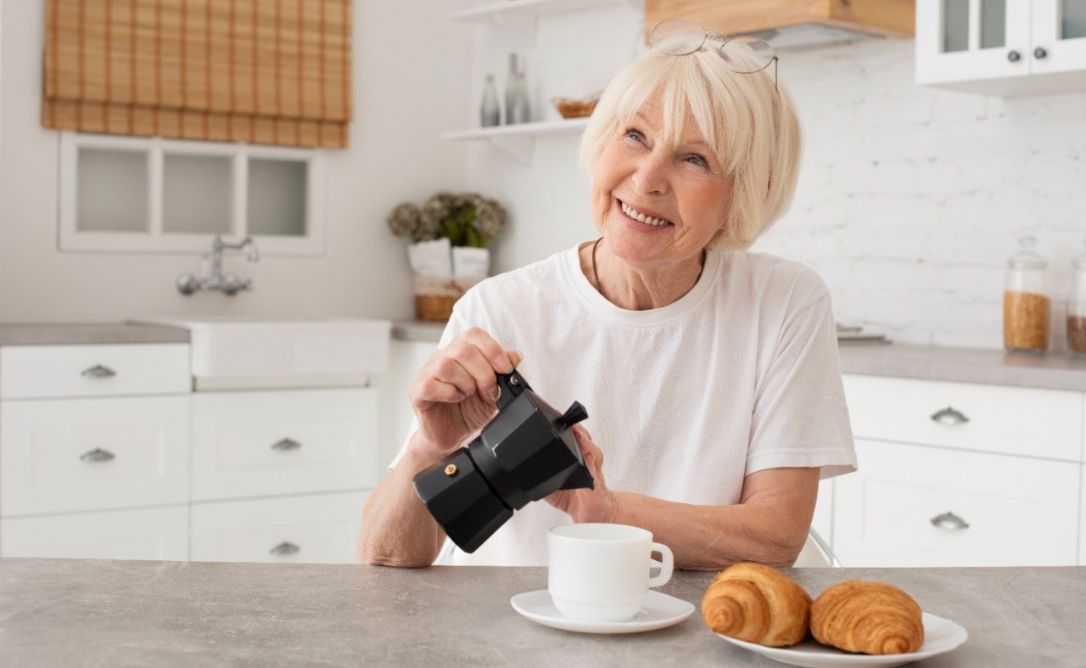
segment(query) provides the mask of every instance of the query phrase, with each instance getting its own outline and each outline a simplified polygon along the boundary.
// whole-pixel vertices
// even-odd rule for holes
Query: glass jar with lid
[[[1067,310],[1067,331],[1068,345],[1072,352],[1081,354],[1086,353],[1086,251],[1072,260],[1072,280]]]
[[[1039,353],[1045,352],[1048,346],[1051,303],[1047,288],[1047,260],[1035,251],[1038,239],[1028,236],[1020,239],[1018,252],[1011,256],[1008,261],[1003,306],[1004,345],[1006,350]]]

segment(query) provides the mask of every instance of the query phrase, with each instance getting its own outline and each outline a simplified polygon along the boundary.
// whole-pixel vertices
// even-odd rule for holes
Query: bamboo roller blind
[[[89,132],[299,146],[346,147],[351,116],[350,54],[351,50],[350,0],[47,0],[42,119],[45,127]]]

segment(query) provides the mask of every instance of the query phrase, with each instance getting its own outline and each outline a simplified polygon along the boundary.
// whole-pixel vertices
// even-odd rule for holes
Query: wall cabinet
[[[1086,4],[1078,0],[931,0],[916,3],[916,75],[918,84],[940,86],[972,92],[1002,96],[1070,92],[1080,92],[1086,84]]]

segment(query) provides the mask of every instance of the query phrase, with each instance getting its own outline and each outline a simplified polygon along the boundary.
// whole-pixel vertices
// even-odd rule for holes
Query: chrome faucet
[[[179,275],[176,281],[176,287],[183,295],[191,295],[200,290],[220,290],[231,297],[241,290],[251,289],[252,281],[249,272],[253,263],[257,262],[259,258],[258,250],[252,238],[248,237],[238,243],[224,242],[219,236],[215,236],[212,245],[212,252],[210,256],[204,256],[205,263],[202,277],[197,277],[191,273]],[[223,274],[222,267],[223,249],[240,249],[247,249],[245,258],[247,271],[244,279],[232,274]],[[210,258],[210,267],[206,264]]]

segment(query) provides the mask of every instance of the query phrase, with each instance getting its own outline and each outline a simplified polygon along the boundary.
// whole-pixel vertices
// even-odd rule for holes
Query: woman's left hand
[[[559,490],[547,496],[546,501],[556,508],[569,514],[575,522],[613,522],[617,514],[617,501],[613,492],[607,488],[602,472],[603,452],[594,442],[586,429],[579,424],[572,427],[585,462],[594,479],[594,489]]]

